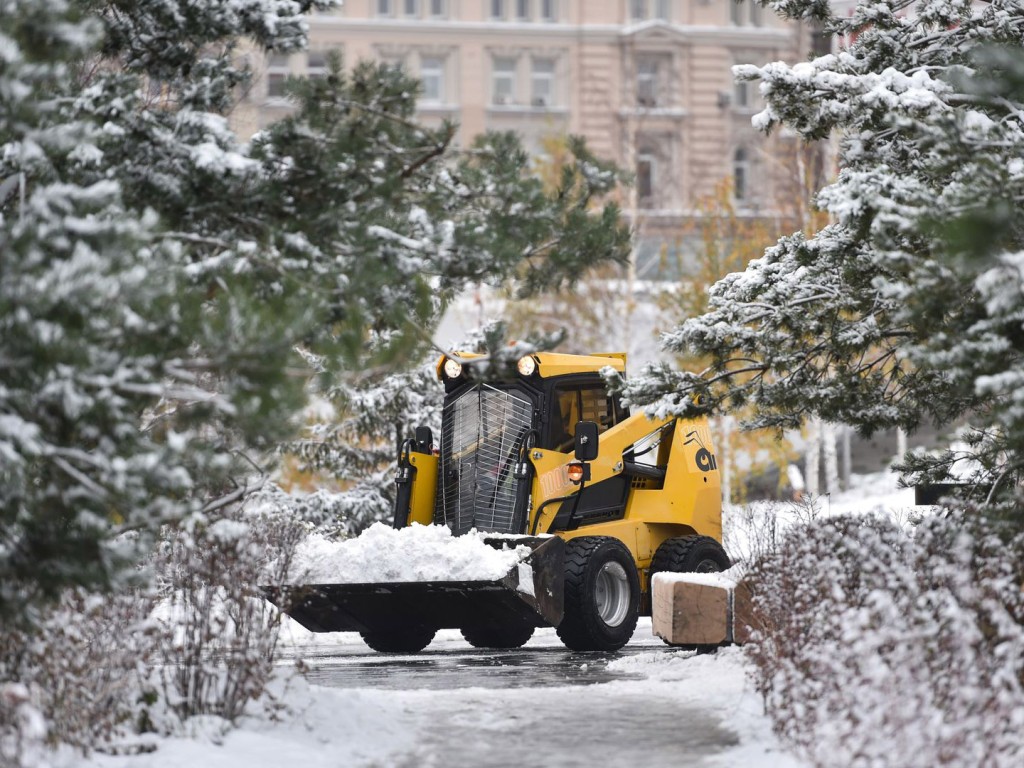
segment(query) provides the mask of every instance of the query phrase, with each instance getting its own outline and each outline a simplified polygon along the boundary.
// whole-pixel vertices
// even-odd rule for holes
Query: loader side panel
[[[409,454],[409,461],[416,469],[415,477],[412,486],[408,523],[418,523],[424,525],[430,525],[433,521],[437,488],[438,468],[438,457],[432,455],[414,452]]]
[[[696,533],[709,536],[721,541],[721,494],[720,475],[707,420],[678,421],[675,427],[670,448],[663,487],[656,490],[637,489],[632,492],[627,509],[627,519],[641,519],[651,525],[664,524],[685,525]]]

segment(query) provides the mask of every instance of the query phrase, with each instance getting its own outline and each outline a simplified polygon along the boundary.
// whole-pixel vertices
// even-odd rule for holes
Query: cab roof
[[[542,378],[548,378],[585,373],[596,373],[608,366],[620,373],[625,373],[627,353],[623,352],[609,353],[597,352],[586,355],[581,355],[547,352],[538,352],[530,355],[537,363],[536,375]],[[473,359],[482,357],[482,354],[455,352],[459,361],[471,367]],[[436,366],[438,378],[442,378],[443,367],[448,357],[442,355]]]

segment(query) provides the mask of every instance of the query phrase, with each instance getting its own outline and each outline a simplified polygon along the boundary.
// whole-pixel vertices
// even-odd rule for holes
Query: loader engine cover
[[[526,478],[517,476],[516,468],[523,445],[533,426],[534,405],[530,395],[519,389],[499,389],[481,382],[455,395],[444,405],[440,446],[440,473],[434,523],[447,525],[457,536],[474,528],[480,531],[519,534],[525,512],[525,495],[519,485],[530,481]]]

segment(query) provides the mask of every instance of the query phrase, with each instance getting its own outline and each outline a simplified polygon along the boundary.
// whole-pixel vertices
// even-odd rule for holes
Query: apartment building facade
[[[784,22],[753,3],[730,0],[346,0],[341,10],[310,15],[310,51],[288,56],[269,56],[262,64],[261,76],[238,109],[235,120],[240,132],[250,133],[287,112],[282,86],[286,76],[323,73],[328,51],[339,51],[346,63],[368,58],[400,65],[423,81],[417,112],[425,122],[451,119],[459,124],[462,144],[484,130],[515,130],[534,153],[542,154],[545,137],[569,133],[584,135],[597,154],[636,174],[634,190],[622,206],[645,236],[656,242],[680,230],[697,213],[699,200],[727,178],[738,209],[750,215],[774,215],[781,189],[776,171],[781,141],[766,138],[751,127],[751,118],[762,106],[755,84],[733,82],[731,66],[805,57],[812,37],[805,25]]]

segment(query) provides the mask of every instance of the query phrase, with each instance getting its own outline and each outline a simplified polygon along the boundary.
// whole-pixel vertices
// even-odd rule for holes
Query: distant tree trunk
[[[901,462],[908,449],[906,432],[901,428],[897,428],[897,432],[896,437],[897,441],[896,452],[896,460]]]
[[[807,445],[805,459],[805,475],[806,494],[814,496],[819,493],[820,436],[821,430],[821,419],[813,416],[807,423]]]
[[[821,437],[825,478],[825,491],[830,494],[839,490],[839,479],[836,431],[836,425],[827,422],[822,424]]]
[[[728,507],[731,503],[731,449],[732,417],[728,415],[722,417],[719,424],[720,446],[717,452],[717,458],[721,475],[721,494],[723,507]]]
[[[849,489],[852,471],[852,454],[851,437],[852,429],[847,425],[843,425],[840,429],[840,466],[841,488],[844,490]]]

